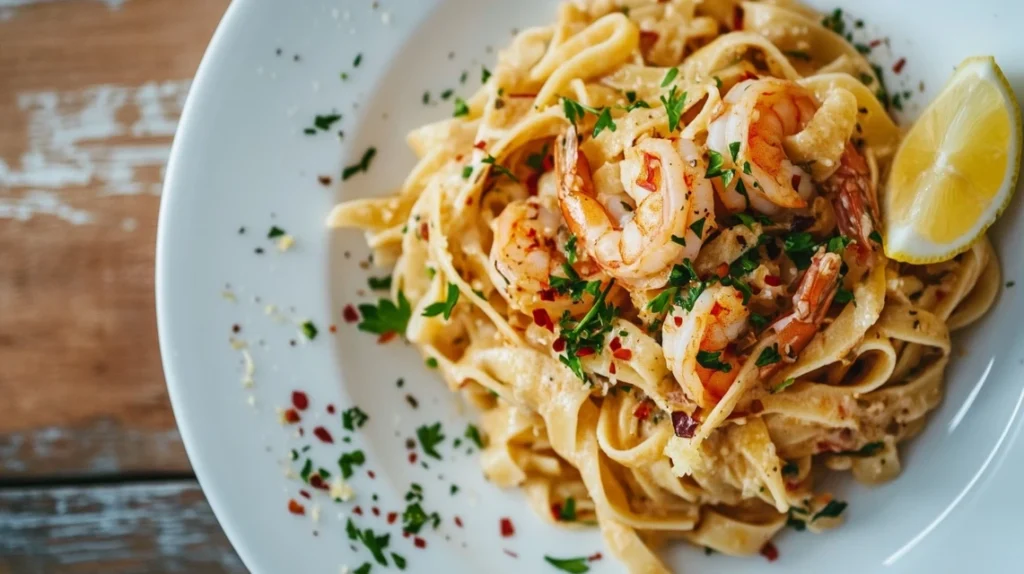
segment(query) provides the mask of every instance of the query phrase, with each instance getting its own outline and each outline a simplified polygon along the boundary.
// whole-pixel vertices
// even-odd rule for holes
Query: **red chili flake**
[[[554,289],[544,289],[539,292],[539,296],[542,301],[554,301],[555,299],[556,293]]]
[[[791,184],[793,188],[794,189],[798,189],[800,185],[802,179],[800,175],[798,174],[794,174],[791,179]]]
[[[547,172],[553,170],[554,166],[554,160],[552,154],[545,155],[542,165],[543,171]]]
[[[347,304],[343,309],[343,318],[346,323],[354,323],[359,321],[360,317],[358,312],[355,307],[351,304]]]
[[[936,300],[938,301],[942,301],[946,297],[946,293],[944,291],[938,290],[935,292]]]
[[[751,402],[750,407],[750,413],[755,414],[761,413],[764,409],[763,404],[760,400],[756,399]]]
[[[397,336],[396,332],[391,331],[383,334],[378,337],[377,344],[385,344],[389,342]]]
[[[374,471],[370,470],[366,472],[368,473],[367,474],[370,479],[375,479],[376,476]]]
[[[290,424],[294,424],[300,422],[301,418],[297,410],[290,408],[285,411],[283,416],[285,421]]]
[[[773,562],[778,559],[779,555],[778,549],[775,546],[770,540],[764,544],[759,553],[766,558],[769,562]]]
[[[509,556],[513,558],[518,558],[518,554],[512,551],[507,549],[503,549],[503,552]]]
[[[743,30],[743,11],[741,7],[737,5],[738,6],[734,6],[733,15],[733,30]]]
[[[682,317],[677,315],[678,316],[674,316],[674,322],[676,327],[681,327],[682,323],[683,323],[683,319]]]
[[[298,427],[298,435],[301,437],[305,436],[304,435],[304,430],[301,426],[299,429]]]
[[[895,74],[900,74],[906,64],[906,58],[901,58],[893,65],[892,69]]]
[[[455,517],[454,515],[454,522],[457,527],[461,528],[463,527],[463,523],[461,519],[457,514]]]
[[[613,351],[615,351],[621,348],[621,342],[617,336],[611,340],[609,344],[609,348]]]
[[[398,513],[396,512],[389,512],[387,516],[387,523],[389,524],[393,524],[397,519]]]
[[[372,507],[372,509],[371,510],[374,516],[380,516],[380,511],[378,507]]]
[[[693,438],[697,426],[697,421],[689,416],[688,414],[682,411],[674,411],[671,415],[675,435],[682,438]]]
[[[303,489],[299,491],[299,494],[304,497],[308,499],[311,499],[311,496],[309,492]]]
[[[874,48],[879,46],[883,43],[883,39],[874,39],[876,40],[872,40],[869,44],[869,47]]]
[[[294,407],[299,410],[306,410],[309,405],[309,400],[307,394],[301,391],[293,391],[291,398]]]
[[[410,464],[415,464],[417,461],[417,453],[413,452],[410,452],[408,456],[408,460]]]
[[[563,338],[559,337],[553,342],[552,347],[555,352],[562,352],[565,348],[566,342]]]
[[[638,405],[634,411],[634,416],[641,421],[645,421],[649,418],[651,411],[652,405],[650,401],[645,400]]]
[[[525,182],[528,192],[530,196],[536,196],[538,193],[538,183],[540,174],[535,172],[528,175]]]
[[[330,414],[335,414],[336,410],[335,406],[332,404],[328,404],[326,408],[327,413]]]
[[[288,509],[290,513],[297,515],[305,515],[305,507],[294,499],[290,499],[288,503]]]
[[[478,141],[474,144],[474,147],[478,149],[483,150],[486,148],[486,142],[482,140]]]
[[[332,333],[332,334],[337,332],[337,327],[335,324],[331,324],[329,327],[329,332]]]
[[[426,541],[423,539],[419,537],[415,537],[414,540],[414,544],[416,548],[422,549],[426,548]]]
[[[514,535],[515,531],[514,527],[510,519],[506,517],[500,520],[500,528],[501,536],[506,538]]]
[[[609,368],[609,373],[613,375],[617,373],[617,369],[615,363],[610,363]]]
[[[319,175],[318,178],[319,183],[320,183],[325,186],[329,186],[331,184],[332,180],[330,176],[323,175]]]
[[[583,357],[595,354],[595,350],[589,347],[585,347],[577,350],[576,355],[578,357]]]
[[[353,508],[353,513],[359,516],[363,516],[363,512],[360,506],[357,506]]]
[[[598,552],[588,557],[587,560],[591,562],[601,560],[603,557],[601,552]]]
[[[616,359],[626,361],[630,360],[632,356],[632,353],[630,349],[623,348],[617,350],[613,352],[613,357]]]
[[[333,438],[329,431],[323,426],[319,426],[313,429],[313,434],[320,440],[328,444],[333,444],[334,442]]]
[[[532,313],[535,324],[541,327],[545,328],[551,332],[554,330],[554,325],[551,318],[545,309],[535,309]]]
[[[652,31],[640,30],[640,42],[641,50],[645,52],[649,51],[657,42],[659,38],[659,34]]]
[[[560,521],[561,519],[562,507],[560,503],[553,503],[550,508],[554,521]]]
[[[314,474],[309,477],[309,483],[311,487],[321,490],[329,490],[329,486],[325,482],[322,477],[318,474]]]
[[[429,240],[429,227],[428,222],[425,221],[420,224],[419,232],[420,237],[424,240]]]
[[[467,197],[465,201],[465,205],[469,206],[473,204],[473,198],[471,197]]]
[[[776,287],[781,285],[781,280],[778,276],[772,275],[767,275],[764,277],[764,281],[768,286]]]

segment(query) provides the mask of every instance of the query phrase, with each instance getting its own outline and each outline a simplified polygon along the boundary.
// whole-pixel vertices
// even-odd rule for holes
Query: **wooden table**
[[[156,339],[153,276],[155,237],[161,182],[171,140],[193,74],[228,0],[0,0],[0,407],[0,573],[244,572],[243,567],[224,537],[192,475],[168,403]]]

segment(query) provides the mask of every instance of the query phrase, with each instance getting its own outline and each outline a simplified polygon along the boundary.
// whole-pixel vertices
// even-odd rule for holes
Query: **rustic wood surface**
[[[153,292],[153,264],[160,184],[175,128],[192,76],[228,0],[0,0],[0,403],[4,408],[0,423],[0,572],[236,572],[242,570],[193,480],[167,401],[156,338]]]

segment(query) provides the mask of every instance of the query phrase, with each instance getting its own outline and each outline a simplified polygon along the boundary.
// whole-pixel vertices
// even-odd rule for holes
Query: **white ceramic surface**
[[[444,453],[469,420],[412,349],[396,341],[384,347],[340,319],[343,304],[371,299],[357,294],[370,273],[357,265],[368,253],[358,232],[330,233],[323,219],[337,199],[383,194],[398,185],[414,161],[403,140],[407,129],[451,114],[451,102],[425,107],[420,100],[427,89],[435,102],[446,87],[465,97],[479,85],[480,63],[493,67],[496,49],[509,41],[512,29],[554,20],[553,0],[382,0],[375,10],[369,1],[235,0],[216,33],[191,90],[168,168],[159,228],[157,286],[160,340],[172,403],[193,466],[217,516],[247,566],[256,573],[334,573],[370,559],[365,549],[352,552],[337,513],[350,514],[352,505],[321,501],[321,520],[289,516],[284,507],[301,485],[281,472],[286,453],[297,445],[313,444],[312,455],[330,462],[345,448],[296,439],[277,420],[276,406],[287,405],[292,389],[307,389],[325,425],[340,426],[322,407],[359,405],[372,416],[355,441],[365,447],[376,481],[359,471],[353,482],[364,510],[375,491],[384,510],[399,510],[410,481],[425,485],[428,509],[438,509],[446,520],[438,532],[427,535],[428,549],[419,551],[392,526],[392,549],[408,558],[410,572],[554,572],[541,555],[576,556],[603,550],[597,532],[565,533],[534,518],[518,492],[503,492],[483,481],[474,456],[447,456],[428,471],[407,463],[404,441],[418,425],[442,419],[449,438]],[[850,502],[845,526],[823,535],[788,531],[778,540],[779,562],[712,556],[680,545],[665,556],[681,572],[827,572],[1022,572],[1024,496],[1024,446],[1017,440],[1024,374],[1024,341],[1021,337],[1023,271],[1017,256],[1024,244],[1019,196],[992,233],[1006,273],[1019,287],[1003,289],[995,308],[976,326],[957,336],[946,398],[923,434],[902,449],[905,472],[894,482],[872,490],[838,479],[840,497]],[[1019,94],[1024,94],[1024,59],[1019,57],[1024,3],[1010,1],[842,0],[878,36],[890,36],[893,54],[908,58],[903,77],[924,80],[927,98],[935,94],[957,62],[967,55],[994,53]],[[252,348],[255,387],[242,390],[241,355],[227,343],[236,322]],[[321,335],[305,344],[294,324],[280,323],[263,311],[266,303],[316,322]],[[369,173],[339,184],[337,175],[371,144],[379,150]],[[331,131],[345,130],[343,141],[332,134],[303,135],[315,115],[333,110],[345,116]],[[265,237],[272,224],[296,236],[296,248],[280,254]],[[512,517],[517,536],[503,540],[497,525],[502,516]],[[607,557],[591,564],[593,572],[618,572],[623,567]],[[419,397],[420,409],[412,410],[402,398],[407,391]],[[321,173],[334,177],[329,189],[316,182]],[[381,530],[382,522],[364,518],[359,524]],[[364,54],[360,68],[351,67],[357,53]],[[329,323],[339,324],[336,336],[326,333]],[[470,71],[466,85],[458,83],[461,71]],[[466,527],[452,525],[453,515],[460,515]],[[222,296],[227,283],[237,302]],[[827,1],[810,2],[825,10],[834,6]],[[452,481],[463,490],[449,496]]]

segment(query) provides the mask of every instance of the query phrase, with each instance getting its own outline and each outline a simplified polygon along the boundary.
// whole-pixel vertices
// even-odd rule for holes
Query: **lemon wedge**
[[[992,57],[973,57],[962,61],[942,91],[911,128],[896,153],[882,200],[885,228],[884,249],[891,259],[918,264],[946,261],[968,249],[998,217],[1010,201],[1017,184],[1022,137],[1021,112],[1014,94],[1006,78]]]

